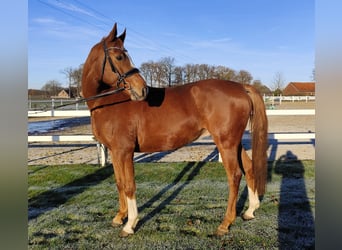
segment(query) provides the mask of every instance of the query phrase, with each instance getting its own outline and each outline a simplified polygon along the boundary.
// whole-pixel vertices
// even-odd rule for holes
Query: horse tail
[[[255,179],[254,184],[253,191],[257,190],[259,196],[265,194],[267,179],[267,162],[268,134],[268,122],[266,114],[265,105],[263,99],[261,95],[253,86],[249,85],[243,85],[250,98],[252,103],[252,111],[250,115],[250,119],[252,138],[252,164],[253,174]]]

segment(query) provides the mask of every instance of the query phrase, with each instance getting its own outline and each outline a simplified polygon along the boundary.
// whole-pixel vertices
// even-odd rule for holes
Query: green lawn
[[[219,238],[211,236],[223,218],[227,203],[228,191],[225,172],[221,164],[216,162],[152,163],[139,163],[135,165],[136,172],[137,194],[140,221],[135,234],[125,239],[118,237],[121,228],[111,228],[111,221],[118,208],[117,193],[111,166],[103,168],[91,165],[33,166],[28,166],[28,194],[29,204],[28,237],[29,249],[243,249],[247,249],[306,248],[314,245],[315,170],[314,161],[293,161],[289,162],[269,162],[269,183],[260,208],[256,212],[256,219],[244,222],[239,216],[231,227],[228,235]],[[247,207],[245,179],[241,182],[238,206],[239,214]]]

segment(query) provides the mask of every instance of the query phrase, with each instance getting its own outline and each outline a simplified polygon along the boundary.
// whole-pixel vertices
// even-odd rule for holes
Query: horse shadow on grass
[[[189,162],[172,182],[166,186],[153,197],[144,204],[138,208],[139,213],[146,209],[150,208],[155,202],[159,201],[164,194],[176,186],[184,176],[188,173],[187,179],[180,185],[167,197],[155,208],[139,220],[136,230],[137,231],[146,223],[154,217],[159,213],[176,198],[181,191],[198,175],[201,169],[206,163],[206,162],[216,160],[217,162],[218,156],[218,151],[216,147],[203,161],[199,162]]]
[[[34,219],[47,212],[57,208],[65,203],[71,198],[83,192],[90,187],[96,185],[102,181],[113,175],[113,169],[111,165],[107,166],[99,169],[93,173],[80,178],[62,186],[44,192],[33,197],[28,200],[28,220]]]

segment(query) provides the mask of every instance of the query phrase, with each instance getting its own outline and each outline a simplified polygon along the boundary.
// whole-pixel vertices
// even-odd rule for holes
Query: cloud
[[[85,9],[70,3],[58,1],[48,1],[48,4],[54,6],[54,8],[58,8],[61,10],[68,11],[79,14],[86,15],[86,16],[98,19],[103,19],[93,12],[88,11]]]
[[[33,36],[36,31],[41,35],[43,34],[48,36],[52,36],[55,38],[63,38],[61,39],[69,38],[74,39],[78,37],[99,37],[104,36],[104,33],[100,30],[104,30],[104,28],[99,26],[97,30],[88,26],[81,25],[77,25],[73,23],[69,23],[62,21],[49,17],[38,17],[31,20],[29,27],[29,31]]]
[[[40,18],[36,18],[32,19],[32,22],[39,24],[46,25],[64,25],[67,23],[60,21],[56,20],[52,18],[47,17],[44,17]]]
[[[191,46],[194,48],[215,48],[218,46],[226,46],[230,43],[232,42],[232,38],[226,37],[223,38],[207,40],[193,41],[189,41],[185,42],[186,44]]]

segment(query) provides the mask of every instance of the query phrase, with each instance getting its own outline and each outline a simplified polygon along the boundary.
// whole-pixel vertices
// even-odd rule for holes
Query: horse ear
[[[114,41],[117,37],[117,23],[115,23],[112,30],[109,34],[107,38],[108,38],[109,41]]]
[[[126,34],[126,29],[125,29],[122,34],[118,37],[122,42],[124,42]]]

